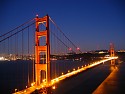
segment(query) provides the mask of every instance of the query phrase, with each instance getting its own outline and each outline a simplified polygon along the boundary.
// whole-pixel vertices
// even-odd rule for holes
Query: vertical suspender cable
[[[3,43],[3,52],[5,52],[5,40]]]
[[[55,38],[52,33],[53,31],[54,33],[54,29],[55,30],[53,26],[52,27],[51,32],[52,40],[51,38],[52,43],[51,41],[51,46],[52,50],[51,51],[54,56],[54,59],[56,59],[56,56],[55,58],[56,54],[55,50],[56,48],[56,43]],[[53,67],[54,74],[54,78],[56,78],[56,61],[52,63],[55,65],[53,65],[54,69]]]
[[[22,69],[23,73],[22,75],[23,75],[22,79],[23,78],[23,89],[24,87],[25,83],[24,85],[25,81],[24,80],[25,80],[24,77],[24,67],[23,54],[23,49],[24,51],[23,46],[23,36],[24,38],[23,33],[23,29],[22,32],[22,41],[21,39],[22,43],[22,58],[23,64],[22,62],[23,66],[22,64],[23,68],[22,67],[23,71]]]
[[[9,56],[9,37],[8,39],[8,58]]]
[[[18,59],[18,49],[19,51],[18,46],[18,34],[16,34],[16,59],[17,59]],[[20,71],[19,70],[19,65],[17,60],[16,61],[17,65],[17,76],[19,80],[19,75]],[[17,82],[17,87],[15,88],[19,89],[19,82]],[[18,29],[17,30],[18,32]]]
[[[14,60],[16,60],[16,35],[14,35],[15,39],[14,44]]]
[[[24,51],[23,46],[23,30],[22,33],[22,61],[23,59],[23,49]]]
[[[27,36],[28,44],[27,42],[28,50],[28,57],[27,55],[28,59],[28,63],[27,61],[28,65],[28,87],[30,82],[29,79],[29,25],[28,27],[28,38]]]
[[[35,69],[35,47],[34,49],[35,45],[35,32],[34,31],[36,30],[32,30],[33,32],[32,31],[33,35],[32,38],[33,36],[33,48],[32,57],[33,63],[32,61],[33,67],[32,73],[33,71],[32,75],[33,74],[32,78],[34,83],[35,79],[34,81],[35,76],[34,78],[35,73],[34,75],[35,71],[34,73]],[[33,25],[33,27],[34,27],[34,26]]]
[[[17,75],[15,75],[15,78],[17,78],[16,81],[16,87],[14,88],[18,89],[18,64],[16,58],[17,60],[17,54],[16,56],[17,50],[17,35],[15,35],[15,43],[14,41],[15,45],[14,43],[15,49],[14,47],[15,51],[14,54],[15,58],[16,62],[15,60],[16,65],[16,69],[15,69],[17,73]],[[16,74],[16,73],[15,72],[15,74]]]
[[[18,59],[18,50],[19,52],[18,45],[18,33],[17,35],[17,40],[16,38],[17,42],[17,53],[16,54]],[[18,29],[17,30],[18,32]]]

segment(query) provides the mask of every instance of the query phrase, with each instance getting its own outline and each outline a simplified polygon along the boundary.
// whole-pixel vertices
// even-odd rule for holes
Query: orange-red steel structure
[[[115,56],[115,52],[113,43],[110,43],[110,56],[113,57]],[[115,59],[111,60],[111,65],[115,65],[115,60],[113,60]]]
[[[41,71],[45,71],[46,72],[46,76],[45,77],[47,85],[49,85],[50,81],[50,45],[49,30],[49,16],[47,15],[41,18],[38,18],[38,14],[36,17],[36,25],[35,40],[35,77],[36,85],[40,85],[41,81]],[[40,61],[40,54],[41,52],[45,53],[46,57],[46,62],[45,64],[41,64]],[[41,37],[45,37],[46,39],[46,44],[44,45],[40,45],[40,39]],[[44,30],[40,31],[39,28],[40,30],[39,26],[40,24],[44,24],[46,29],[47,30]]]
[[[111,42],[110,44],[110,56],[113,57],[115,56],[114,46]]]

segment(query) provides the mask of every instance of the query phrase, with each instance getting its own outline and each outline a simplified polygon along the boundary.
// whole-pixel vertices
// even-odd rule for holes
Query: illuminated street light
[[[35,84],[35,82],[31,83],[31,86],[34,86]]]
[[[79,70],[79,67],[78,68]]]
[[[18,89],[15,89],[15,93],[17,90]]]
[[[64,74],[62,71],[62,76]]]
[[[43,82],[46,82],[46,79],[43,79]]]
[[[54,86],[56,85],[52,86],[52,90],[53,89],[57,88]]]
[[[23,91],[26,92],[26,90]]]

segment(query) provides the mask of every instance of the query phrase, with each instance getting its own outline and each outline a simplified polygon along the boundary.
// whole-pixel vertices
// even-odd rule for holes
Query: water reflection
[[[117,65],[111,65],[110,68],[111,72],[115,70],[119,70],[118,69]]]
[[[111,72],[115,70],[118,70],[118,66],[117,68],[118,63],[114,60],[111,60],[111,64],[110,68]]]

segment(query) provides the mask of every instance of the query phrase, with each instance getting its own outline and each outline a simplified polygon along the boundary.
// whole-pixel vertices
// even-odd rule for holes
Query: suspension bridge
[[[115,55],[114,47],[113,44],[110,44],[110,48],[109,53],[110,51],[110,56],[101,58],[101,59],[94,61],[90,64],[83,62],[83,57],[74,57],[74,55],[78,54],[78,55],[82,53],[82,52],[79,47],[76,46],[62,31],[58,26],[52,19],[52,18],[47,15],[43,17],[39,18],[37,14],[36,17],[26,22],[12,30],[0,36],[0,54],[1,60],[7,61],[20,62],[26,61],[27,62],[32,61],[31,62],[32,71],[28,62],[27,73],[27,77],[24,76],[25,72],[22,76],[22,79],[27,79],[27,81],[22,83],[23,88],[19,89],[17,88],[21,83],[17,85],[16,85],[15,89],[13,93],[16,94],[29,94],[35,91],[36,90],[40,90],[46,87],[46,91],[41,91],[46,94],[50,94],[49,88],[51,88],[55,89],[55,84],[62,80],[63,80],[86,70],[94,67],[108,61],[111,61],[111,65],[114,65],[115,59],[119,58]],[[81,61],[77,66],[74,62],[78,61],[77,60]],[[67,62],[62,67],[62,62]],[[57,61],[62,61],[61,64],[57,63]],[[25,65],[21,68],[24,69]],[[18,73],[18,76],[17,78],[20,77]],[[18,67],[16,66],[18,72]],[[67,63],[70,62],[71,64]]]

